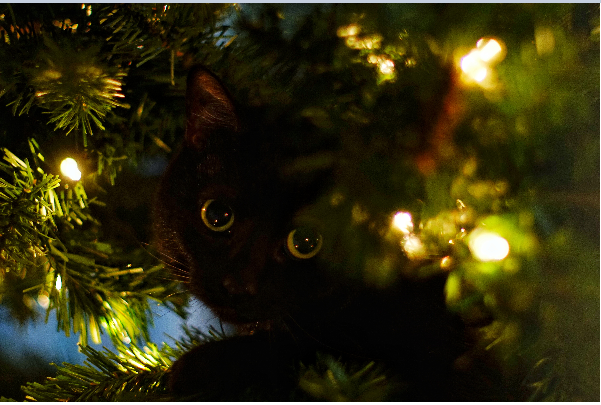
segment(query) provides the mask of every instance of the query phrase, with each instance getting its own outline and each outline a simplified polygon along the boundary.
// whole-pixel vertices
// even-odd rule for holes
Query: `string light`
[[[410,260],[419,260],[424,259],[427,255],[426,250],[423,244],[420,239],[416,235],[410,234],[403,238],[401,245]]]
[[[342,37],[355,36],[359,34],[361,30],[361,27],[357,24],[349,24],[351,25],[343,26],[339,27],[337,31],[337,36]]]
[[[60,273],[57,277],[55,286],[57,290],[61,290],[62,286],[62,279]]]
[[[392,226],[396,229],[400,231],[405,234],[410,234],[413,230],[413,226],[411,214],[407,212],[403,212],[399,211],[394,216],[392,222]]]
[[[479,57],[483,62],[489,63],[497,57],[502,52],[502,48],[498,41],[494,39],[490,39],[485,41],[484,39],[480,39],[477,43],[477,48],[479,52]]]
[[[379,62],[379,68],[381,73],[387,75],[392,74],[394,71],[394,63],[393,61],[388,59],[384,59],[380,64]]]
[[[38,303],[42,308],[47,309],[49,306],[50,301],[48,295],[44,294],[40,294],[39,296],[38,294],[37,301]]]
[[[472,49],[469,53],[461,58],[460,63],[460,67],[465,76],[466,82],[474,81],[482,85],[486,79],[490,77],[492,67],[501,61],[505,55],[505,49],[503,44],[498,40],[490,38],[488,39],[482,38],[476,43],[476,48]]]
[[[62,174],[66,176],[72,180],[76,181],[80,180],[81,176],[81,172],[78,168],[77,162],[72,158],[66,158],[61,162],[60,169]]]
[[[510,249],[509,244],[504,238],[497,234],[483,229],[477,228],[470,235],[468,245],[472,254],[477,260],[485,262],[492,261],[499,261],[504,259],[508,254]]]
[[[395,65],[393,61],[389,59],[384,55],[368,54],[367,59],[368,63],[375,64],[377,65],[379,70],[382,75],[390,75],[394,74],[395,70]]]
[[[446,256],[441,259],[440,264],[441,268],[445,270],[448,270],[451,266],[453,262],[452,258],[450,256]]]

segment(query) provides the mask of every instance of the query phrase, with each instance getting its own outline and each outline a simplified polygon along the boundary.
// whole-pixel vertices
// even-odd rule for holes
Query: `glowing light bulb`
[[[475,81],[479,83],[483,81],[486,77],[488,73],[488,69],[484,67],[479,69],[478,69],[472,76]]]
[[[399,212],[394,215],[392,223],[393,227],[401,231],[402,233],[407,234],[411,233],[413,230],[413,226],[411,214],[407,212]]]
[[[38,304],[43,308],[46,309],[49,307],[49,301],[50,301],[48,296],[43,294],[40,294],[37,299]]]
[[[375,64],[379,62],[381,59],[380,57],[374,54],[370,54],[367,59],[369,63]]]
[[[379,64],[379,69],[382,74],[387,74],[385,75],[392,74],[394,71],[394,63],[392,60],[384,59],[386,60],[382,60]]]
[[[453,262],[452,258],[450,256],[446,256],[441,259],[440,264],[441,268],[445,270],[448,270],[451,266]]]
[[[72,158],[66,158],[61,162],[60,169],[63,175],[64,175],[75,181],[79,181],[81,177],[81,173],[78,167],[77,162]]]
[[[479,51],[479,57],[482,61],[486,62],[490,62],[492,60],[501,53],[503,48],[501,46],[495,39],[490,39],[486,42],[484,39],[480,39],[477,43],[477,47]]]
[[[503,237],[493,232],[478,228],[471,233],[468,244],[471,252],[476,259],[484,262],[491,261],[499,261],[504,259],[508,254],[510,249],[509,244]]]
[[[55,286],[57,290],[61,290],[62,286],[62,279],[60,275],[57,276],[57,277]]]
[[[472,79],[479,83],[485,79],[487,75],[487,67],[483,60],[480,59],[478,51],[474,50],[461,59],[461,68],[464,73]]]
[[[354,36],[358,35],[361,29],[359,25],[355,24],[351,24],[347,26],[342,26],[338,28],[337,32],[337,36],[342,37]]]
[[[482,64],[478,57],[478,53],[474,50],[473,50],[461,59],[461,68],[465,73],[469,74],[469,72],[473,71],[481,67]]]
[[[407,256],[411,260],[419,260],[423,259],[427,256],[425,248],[423,244],[419,238],[415,235],[409,235],[404,237],[401,244]]]
[[[461,58],[460,63],[460,68],[469,80],[474,81],[483,85],[485,80],[490,76],[490,69],[504,58],[504,45],[500,42],[494,39],[488,39],[482,38],[476,43],[476,48],[472,49],[469,53]]]

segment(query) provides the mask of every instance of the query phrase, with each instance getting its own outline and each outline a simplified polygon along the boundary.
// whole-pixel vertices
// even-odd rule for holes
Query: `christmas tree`
[[[165,379],[172,362],[190,348],[207,340],[227,338],[213,331],[187,331],[185,340],[160,346],[150,341],[148,329],[152,324],[151,301],[158,302],[184,317],[188,294],[153,249],[150,229],[152,197],[161,171],[184,135],[186,71],[196,63],[203,64],[225,81],[247,105],[293,110],[330,138],[346,127],[370,129],[348,134],[348,156],[360,156],[342,181],[368,204],[412,206],[414,215],[400,211],[392,221],[405,254],[410,260],[433,259],[420,273],[448,272],[445,292],[448,309],[471,321],[492,313],[493,321],[480,328],[477,346],[491,358],[501,373],[521,387],[525,400],[599,401],[599,6],[582,4],[380,5],[72,4],[9,4],[0,6],[0,99],[2,160],[0,166],[0,300],[17,323],[30,319],[38,302],[47,305],[47,317],[56,317],[61,333],[78,335],[87,361],[84,365],[62,364],[54,377],[22,387],[29,400],[169,400]],[[299,389],[307,398],[324,400],[386,399],[386,380],[375,363],[354,369],[325,356],[316,364],[299,367]],[[392,270],[379,263],[368,282],[385,285]],[[86,344],[111,339],[118,352],[94,350]],[[307,167],[320,165],[318,158],[306,161]],[[352,217],[362,221],[359,208]]]

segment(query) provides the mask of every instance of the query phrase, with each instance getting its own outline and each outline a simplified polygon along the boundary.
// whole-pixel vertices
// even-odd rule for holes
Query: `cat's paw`
[[[240,336],[207,343],[199,346],[184,355],[173,364],[169,381],[169,387],[174,399],[182,401],[251,401],[255,400],[268,401],[283,401],[289,399],[297,384],[297,375],[294,351],[291,346],[271,339],[266,335],[261,336]]]

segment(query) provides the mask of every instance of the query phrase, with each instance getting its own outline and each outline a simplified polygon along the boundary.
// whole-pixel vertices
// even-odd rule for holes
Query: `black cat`
[[[317,353],[327,353],[344,362],[362,364],[372,360],[383,365],[393,391],[387,399],[404,400],[446,400],[465,399],[457,391],[452,362],[466,349],[463,323],[446,310],[443,291],[446,276],[441,274],[424,279],[412,277],[410,261],[401,253],[382,247],[382,231],[394,212],[371,213],[372,222],[346,217],[341,212],[354,204],[336,182],[347,161],[340,154],[340,140],[330,138],[317,143],[316,128],[308,123],[290,127],[272,116],[240,109],[215,75],[198,66],[189,73],[186,99],[187,117],[185,142],[161,182],[156,204],[156,231],[160,248],[187,281],[191,291],[225,321],[240,327],[239,336],[201,345],[179,359],[171,369],[170,386],[175,398],[203,400],[284,400],[304,398],[298,389],[298,364],[312,364]],[[378,254],[393,268],[402,269],[383,286],[365,282],[362,272],[372,263],[379,263]],[[369,238],[357,244],[353,231],[363,225]],[[309,156],[322,163],[296,171]],[[347,262],[342,257],[361,257]],[[371,250],[354,251],[368,245]]]

